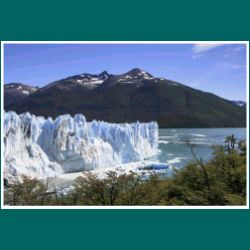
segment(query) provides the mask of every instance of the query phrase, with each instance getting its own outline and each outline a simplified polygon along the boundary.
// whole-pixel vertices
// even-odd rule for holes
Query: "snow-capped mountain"
[[[76,82],[77,83],[83,86],[85,86],[93,88],[101,84],[110,77],[110,76],[107,71],[103,71],[103,72],[97,75],[87,74],[85,73],[80,75],[80,76],[78,75],[74,77],[72,77]]]
[[[37,115],[56,117],[63,114],[68,113],[72,115],[79,113],[83,113],[89,121],[96,119],[115,123],[134,122],[138,120],[142,122],[157,121],[160,127],[242,127],[246,126],[246,110],[229,101],[212,94],[192,88],[180,83],[160,77],[156,77],[144,70],[135,68],[125,73],[117,75],[113,75],[105,71],[99,74],[90,74],[84,73],[53,82],[38,90],[34,93],[22,99],[21,102],[12,104],[5,103],[5,110],[13,110],[18,113],[22,113],[27,111]]]
[[[131,70],[124,74],[118,75],[114,75],[105,81],[103,85],[104,86],[122,85],[131,85],[137,87],[141,87],[149,82],[156,83],[164,83],[170,85],[176,85],[174,86],[180,85],[179,83],[170,81],[165,79],[166,78],[160,78],[154,77],[149,73],[145,71],[138,68],[135,68]]]
[[[124,74],[114,76],[109,78],[103,85],[104,86],[111,86],[116,84],[125,85],[129,85],[133,84],[134,86],[139,87],[143,85],[143,80],[149,79],[153,79],[153,77],[148,73],[139,69],[136,68]]]
[[[35,87],[29,85],[18,83],[10,83],[4,85],[4,100],[5,104],[9,105],[12,104],[17,103],[23,99],[24,98],[36,92],[38,89],[39,88]]]
[[[144,80],[152,80],[154,79],[152,75],[144,71],[137,68],[134,69],[128,72],[117,77],[116,81],[121,84],[134,84],[139,87],[142,85]],[[112,78],[111,80],[113,80]]]
[[[142,160],[155,154],[158,146],[158,126],[156,122],[146,123],[122,124],[124,125],[112,124],[100,121],[95,121],[88,123],[83,115],[79,114],[72,117],[68,115],[59,116],[54,120],[41,117],[37,117],[28,113],[18,115],[14,112],[4,112],[4,175],[6,178],[19,177],[22,175],[27,175],[33,177],[44,178],[50,176],[54,176],[61,173],[65,173],[109,167],[113,167],[123,163],[127,163]]]
[[[41,91],[43,91],[51,88],[55,88],[63,90],[68,90],[75,89],[79,87],[81,87],[86,90],[91,90],[99,86],[111,76],[107,71],[103,71],[102,73],[98,74],[91,74],[85,73],[78,75],[73,76],[57,81],[53,82],[41,89]]]

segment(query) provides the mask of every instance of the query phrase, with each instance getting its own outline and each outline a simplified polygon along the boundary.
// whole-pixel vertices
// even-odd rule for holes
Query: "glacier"
[[[14,112],[10,111],[4,113],[4,177],[10,179],[14,177],[19,177],[23,175],[40,178],[53,177],[63,173],[70,173],[88,170],[113,167],[126,163],[140,161],[148,158],[156,154],[158,146],[158,124],[155,122],[143,123],[138,122],[129,124],[114,124],[95,120],[91,122],[87,122],[83,114],[78,114],[73,117],[69,115],[63,115],[59,116],[55,119],[36,116],[29,113],[24,113],[19,115]]]

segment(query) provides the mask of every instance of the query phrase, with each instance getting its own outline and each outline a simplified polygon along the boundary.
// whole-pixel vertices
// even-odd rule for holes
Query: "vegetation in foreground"
[[[106,179],[100,179],[95,175],[91,173],[87,173],[84,177],[79,177],[75,180],[74,189],[66,194],[57,191],[51,192],[48,191],[48,185],[39,180],[23,176],[22,180],[6,187],[4,193],[4,201],[5,205],[33,206],[40,205],[117,205],[165,205],[169,206],[176,205],[236,205],[246,205],[246,140],[241,140],[237,141],[233,135],[226,138],[225,142],[225,146],[215,146],[212,160],[205,163],[194,154],[194,147],[190,145],[191,152],[193,153],[194,161],[183,168],[175,171],[172,176],[164,179],[157,173],[151,172],[150,176],[145,179],[145,173],[137,173],[133,172],[125,173],[121,170],[108,172]]]

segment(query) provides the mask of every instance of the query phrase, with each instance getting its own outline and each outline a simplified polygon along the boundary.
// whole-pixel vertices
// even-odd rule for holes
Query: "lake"
[[[168,163],[171,167],[160,171],[162,174],[171,175],[172,171],[172,167],[180,168],[190,161],[192,157],[189,147],[187,145],[187,139],[191,143],[196,145],[195,151],[198,157],[202,157],[204,160],[208,160],[211,156],[212,152],[211,145],[223,145],[226,136],[234,134],[236,137],[241,139],[246,137],[246,128],[212,128],[208,129],[159,129],[159,141],[158,154],[148,160],[155,162]],[[62,174],[52,182],[52,188],[55,186],[59,187],[66,192],[65,190],[71,186],[75,178],[82,175],[83,172],[77,172],[75,173],[70,173]],[[142,161],[140,162],[136,162],[124,164],[119,167],[121,167],[128,172],[130,170],[134,171],[139,168],[147,166],[147,161]],[[96,174],[100,177],[105,176],[105,172],[108,170],[114,170],[114,166],[110,168],[102,168],[91,171]]]
[[[190,149],[187,144],[187,140],[191,143],[196,145],[195,150],[196,155],[204,160],[208,160],[211,156],[213,151],[211,148],[212,145],[223,145],[225,137],[233,134],[236,138],[241,139],[246,138],[246,128],[208,128],[194,129],[159,129],[159,147],[158,154],[149,159],[155,161],[166,163],[166,162],[175,167],[181,167],[193,159],[191,154]]]

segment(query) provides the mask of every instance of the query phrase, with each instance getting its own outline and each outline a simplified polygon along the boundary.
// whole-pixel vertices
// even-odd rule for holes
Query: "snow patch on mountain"
[[[26,95],[29,95],[30,94],[29,91],[23,90],[22,93]]]
[[[13,93],[15,92],[18,93],[28,95],[33,93],[37,91],[38,88],[37,88],[27,85],[19,83],[9,83],[11,84],[6,84],[4,85],[4,89],[5,91],[11,93],[9,92]]]
[[[102,84],[105,80],[106,80],[111,76],[108,74],[109,73],[105,71],[97,75],[87,74],[82,74],[78,76],[73,77],[73,79],[75,79],[77,83],[83,86],[90,87]]]
[[[150,80],[154,79],[154,77],[148,73],[144,71],[137,68],[134,69],[130,71],[125,74],[120,75],[117,80],[120,84],[133,84],[139,87],[143,85],[143,81],[146,80]]]
[[[110,167],[114,167],[121,164],[143,160],[152,156],[157,152],[158,144],[158,126],[156,122],[145,123],[121,124],[112,124],[101,121],[97,121],[87,122],[84,116],[80,114],[74,116],[66,115],[60,116],[55,119],[39,117],[26,113],[19,115],[13,112],[6,112],[4,115],[4,176],[7,178],[19,177],[25,175],[41,178],[45,178],[51,176],[55,176],[61,173],[65,173],[96,169]]]

